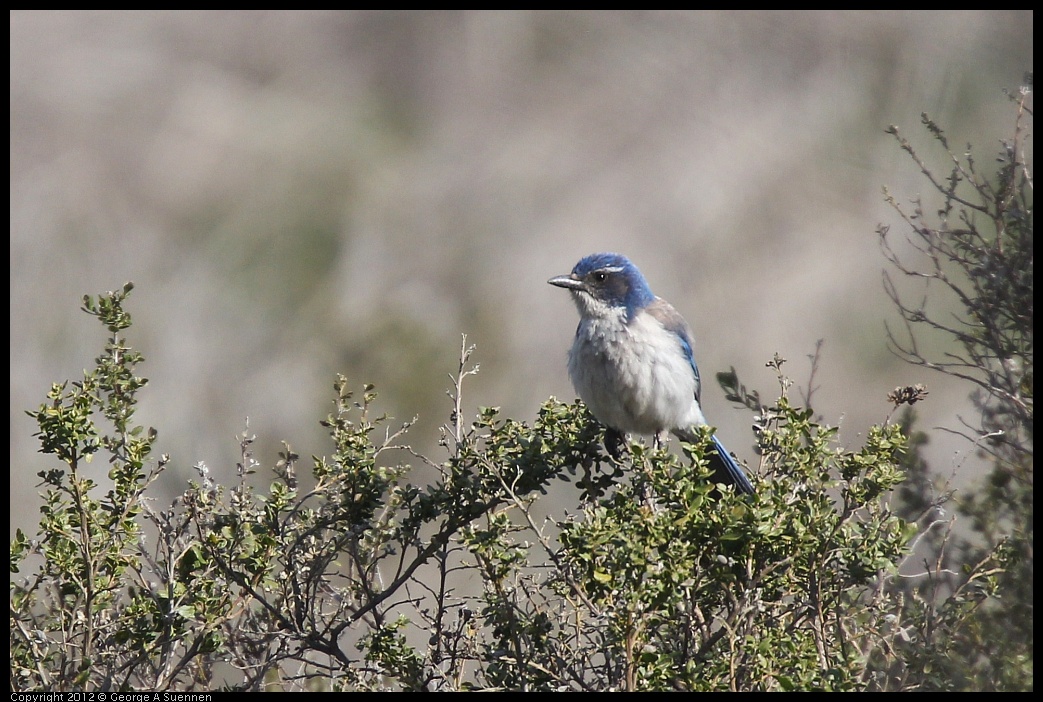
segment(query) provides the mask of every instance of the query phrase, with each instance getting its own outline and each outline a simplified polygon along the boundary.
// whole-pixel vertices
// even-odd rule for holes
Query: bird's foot
[[[620,460],[624,451],[625,437],[623,433],[617,430],[608,427],[605,432],[604,445],[606,450],[613,459]]]
[[[669,435],[661,431],[653,434],[653,448],[658,450],[665,447],[665,446],[669,440]]]

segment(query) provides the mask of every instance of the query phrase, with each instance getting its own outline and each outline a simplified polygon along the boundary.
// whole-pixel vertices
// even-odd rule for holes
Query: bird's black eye
[[[606,272],[602,271],[595,271],[592,275],[595,282],[603,282],[606,280],[607,276]]]

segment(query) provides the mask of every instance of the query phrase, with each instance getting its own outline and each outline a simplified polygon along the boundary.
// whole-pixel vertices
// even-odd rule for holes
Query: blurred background
[[[173,456],[162,486],[179,493],[203,460],[218,481],[232,484],[247,417],[260,463],[270,468],[284,439],[305,459],[332,450],[318,422],[332,409],[334,374],[377,386],[379,408],[401,421],[419,418],[407,439],[438,461],[438,427],[449,419],[451,382],[465,333],[482,371],[465,386],[464,407],[500,406],[505,414],[529,422],[546,398],[574,399],[564,360],[578,318],[567,293],[544,282],[595,250],[625,252],[692,324],[703,382],[703,408],[728,448],[755,466],[751,413],[726,401],[713,376],[734,366],[743,382],[770,402],[778,388],[766,363],[776,352],[789,360],[784,369],[806,389],[816,342],[823,340],[812,405],[850,447],[891,411],[885,396],[894,386],[924,382],[931,394],[918,408],[924,427],[959,427],[959,415],[971,417],[970,387],[908,365],[888,353],[884,323],[898,320],[882,287],[877,225],[903,226],[881,196],[884,185],[903,203],[930,192],[918,169],[883,130],[894,123],[943,175],[946,161],[918,122],[925,111],[945,129],[954,150],[970,144],[985,168],[1015,122],[1003,89],[1016,89],[1032,65],[1032,11],[900,12],[393,12],[387,11],[171,12],[13,11],[11,20],[11,527],[36,527],[38,471],[55,465],[40,453],[26,409],[38,408],[52,382],[80,378],[104,346],[103,327],[79,311],[82,295],[113,290],[132,279],[130,344],[146,356],[138,421],[159,429],[158,451]],[[935,471],[972,476],[977,465],[967,442],[937,430],[927,451]]]

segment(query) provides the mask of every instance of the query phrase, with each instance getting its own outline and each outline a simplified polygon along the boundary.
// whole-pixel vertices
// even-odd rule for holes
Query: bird
[[[700,403],[700,377],[693,350],[693,335],[690,325],[670,303],[654,294],[639,268],[621,253],[594,253],[579,260],[569,274],[551,277],[547,283],[568,290],[581,316],[568,357],[568,373],[575,390],[597,420],[606,427],[605,446],[616,458],[625,433],[652,435],[657,446],[667,430],[686,442],[696,441],[695,426],[707,425]],[[707,455],[716,483],[733,486],[738,493],[754,494],[754,488],[746,474],[714,434]]]

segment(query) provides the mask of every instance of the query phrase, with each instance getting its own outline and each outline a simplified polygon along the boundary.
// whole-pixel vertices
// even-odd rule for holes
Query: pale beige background
[[[734,365],[745,382],[770,398],[776,383],[764,364],[778,351],[801,384],[817,339],[825,339],[814,406],[850,446],[889,410],[884,396],[895,385],[926,382],[932,395],[921,407],[925,426],[957,426],[970,388],[901,363],[886,351],[883,320],[896,318],[882,290],[876,226],[897,221],[880,196],[885,185],[905,200],[926,191],[925,182],[883,129],[896,123],[940,168],[944,162],[918,124],[923,110],[947,127],[954,147],[971,142],[985,167],[1014,122],[1002,89],[1017,88],[1032,63],[1032,12],[63,12],[19,11],[11,13],[11,524],[36,529],[36,473],[45,467],[24,409],[39,406],[51,382],[79,376],[104,345],[102,327],[78,311],[80,297],[134,281],[132,344],[147,356],[139,420],[160,430],[159,450],[174,457],[163,488],[180,491],[201,459],[221,482],[234,481],[238,433],[248,416],[261,462],[270,466],[283,438],[305,456],[330,453],[317,422],[328,412],[334,373],[377,384],[382,408],[402,420],[420,415],[411,439],[432,457],[462,332],[476,345],[481,374],[471,383],[464,406],[494,405],[527,422],[546,397],[573,398],[563,361],[577,318],[567,295],[544,282],[589,252],[615,249],[633,257],[659,293],[680,308],[695,329],[706,413],[729,448],[752,462],[751,415],[728,404],[712,376]],[[977,469],[965,443],[935,431],[930,456],[940,473]]]

